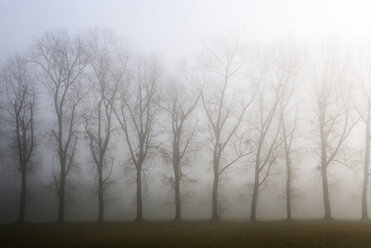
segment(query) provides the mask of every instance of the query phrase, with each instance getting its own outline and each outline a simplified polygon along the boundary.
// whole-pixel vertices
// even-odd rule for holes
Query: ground
[[[54,223],[36,224],[0,224],[0,247],[190,247],[194,248],[201,247],[309,247],[355,247],[359,248],[366,247],[371,247],[371,222],[329,221],[278,221],[274,222],[242,223],[218,222],[182,222],[178,223],[168,222],[149,222],[137,223],[133,222],[117,223],[72,223],[58,224]]]

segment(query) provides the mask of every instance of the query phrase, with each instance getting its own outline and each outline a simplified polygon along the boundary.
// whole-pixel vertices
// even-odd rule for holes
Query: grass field
[[[276,222],[236,223],[185,222],[177,223],[168,222],[118,223],[105,223],[101,224],[93,223],[40,224],[6,224],[0,225],[0,247],[195,247],[305,247],[355,247],[359,248],[366,247],[371,247],[371,222],[351,222],[335,221],[331,222],[317,221],[297,221],[289,222],[280,221]]]

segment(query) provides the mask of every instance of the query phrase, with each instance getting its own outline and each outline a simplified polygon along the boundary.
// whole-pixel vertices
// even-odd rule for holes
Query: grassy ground
[[[199,247],[302,247],[355,247],[359,248],[366,247],[371,247],[371,222],[340,222],[302,221],[280,222],[246,223],[221,223],[199,222],[184,222],[180,223],[164,222],[120,223],[106,223],[102,224],[92,223],[41,224],[8,224],[0,225],[0,247],[190,247],[194,248]]]

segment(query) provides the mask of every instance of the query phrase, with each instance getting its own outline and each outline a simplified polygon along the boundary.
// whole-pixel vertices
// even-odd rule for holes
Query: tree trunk
[[[175,179],[175,216],[174,220],[178,221],[181,220],[181,208],[180,191],[180,179],[179,172],[176,172]]]
[[[98,222],[103,222],[104,220],[104,201],[103,196],[104,198],[103,185],[103,179],[102,166],[98,166],[98,202],[99,206],[98,207]]]
[[[285,127],[283,127],[285,140],[285,151],[286,167],[287,171],[286,190],[286,202],[287,220],[291,220],[292,219],[291,206],[291,182],[292,178],[291,169],[290,159],[288,147],[286,140],[286,132]]]
[[[291,182],[292,178],[291,169],[290,152],[290,148],[287,141],[288,136],[287,136],[285,120],[283,110],[281,105],[281,114],[282,128],[284,140],[285,155],[286,165],[287,178],[286,179],[286,210],[287,214],[286,218],[287,220],[291,220],[292,219],[291,208]]]
[[[26,170],[25,166],[22,166],[21,171],[21,186],[20,203],[20,207],[19,218],[18,222],[20,223],[24,223],[25,222],[25,218],[26,200]]]
[[[321,119],[320,123],[321,123],[320,127],[321,147],[321,165],[320,165],[322,180],[323,193],[324,211],[324,219],[327,220],[331,219],[331,210],[329,196],[328,184],[327,173],[328,162],[327,159],[327,141],[325,137],[325,133],[323,125],[325,122],[323,119],[323,114],[321,114]]]
[[[369,109],[367,116],[366,124],[365,143],[365,149],[364,168],[364,176],[362,192],[362,217],[363,221],[368,219],[367,198],[368,189],[369,173],[369,163],[370,143],[370,111]]]
[[[325,211],[324,215],[324,219],[329,220],[331,219],[331,210],[329,196],[328,184],[327,177],[327,167],[328,166],[324,165],[322,167],[321,165],[322,177],[323,193],[324,207],[324,211]]]
[[[286,162],[287,170],[287,174],[286,191],[286,202],[287,216],[287,220],[291,220],[292,219],[291,208],[291,169],[289,161]]]
[[[214,171],[213,191],[212,194],[212,215],[211,220],[216,221],[220,220],[219,219],[218,206],[218,192],[219,176],[218,171]]]
[[[136,179],[137,187],[137,212],[136,221],[141,221],[143,220],[142,207],[142,192],[141,173],[142,171],[140,166],[138,169],[137,167],[137,181]]]
[[[58,196],[59,196],[58,201],[59,199],[58,206],[58,218],[57,222],[62,223],[64,222],[65,206],[65,168],[64,164],[62,164],[61,169],[60,182]]]
[[[254,186],[252,199],[251,203],[250,220],[251,222],[255,222],[256,220],[256,214],[257,202],[259,190],[258,191],[259,186],[258,185],[258,181],[255,181]]]
[[[254,183],[253,194],[251,204],[250,216],[250,220],[251,222],[255,222],[256,220],[256,212],[257,204],[259,189],[259,164],[260,163],[256,162],[255,173],[255,178]]]

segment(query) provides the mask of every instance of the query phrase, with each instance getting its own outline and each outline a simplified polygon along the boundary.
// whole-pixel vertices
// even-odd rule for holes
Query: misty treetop
[[[369,52],[333,41],[326,40],[319,44],[304,45],[292,39],[280,40],[267,44],[252,44],[234,36],[212,36],[198,56],[171,72],[165,68],[158,57],[143,55],[111,31],[96,29],[75,35],[62,31],[47,31],[27,50],[11,56],[1,67],[0,83],[1,105],[1,130],[0,135],[1,157],[0,209],[5,216],[17,209],[18,222],[29,220],[38,221],[43,208],[48,219],[63,222],[67,219],[97,219],[101,222],[109,215],[109,219],[134,218],[138,221],[148,218],[172,218],[176,220],[198,218],[217,220],[240,215],[232,213],[238,209],[245,214],[237,218],[253,220],[266,219],[259,211],[270,205],[275,205],[279,218],[301,218],[300,212],[308,211],[301,201],[307,196],[306,190],[316,187],[321,199],[313,202],[321,211],[313,210],[317,218],[333,219],[332,208],[342,208],[333,201],[341,193],[335,189],[342,183],[343,176],[353,171],[353,182],[358,191],[346,198],[351,203],[354,194],[361,211],[361,219],[368,219],[368,202],[371,108],[369,74]]]

